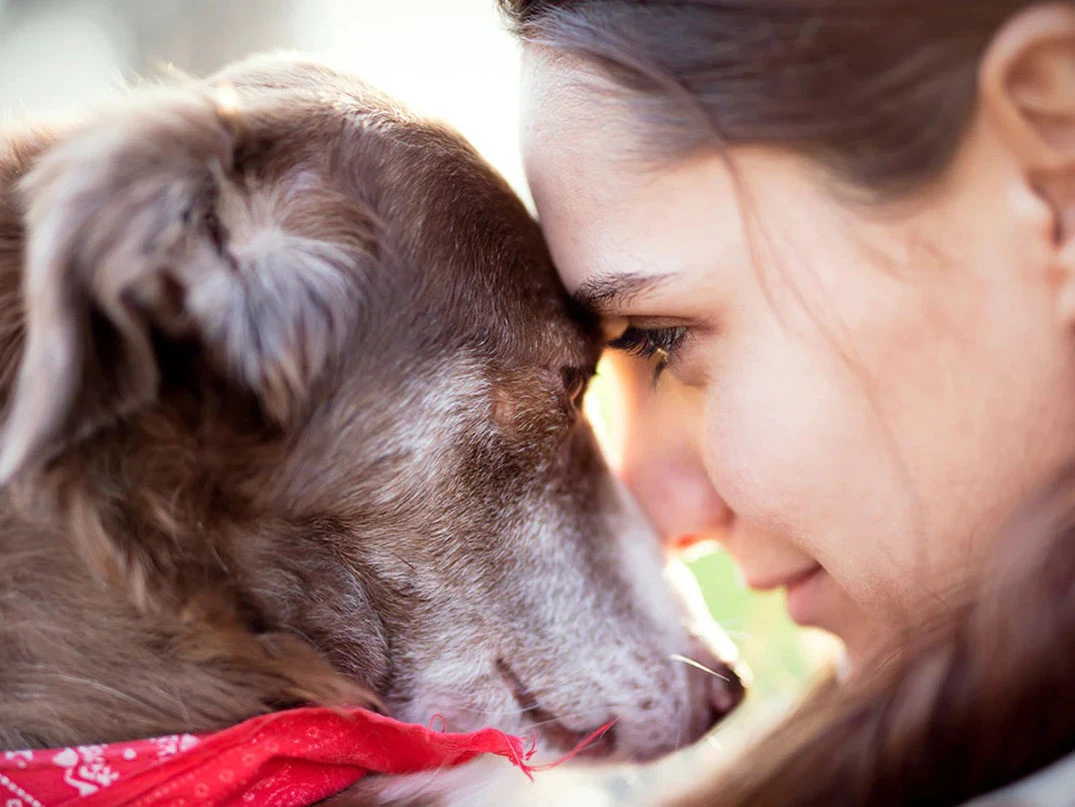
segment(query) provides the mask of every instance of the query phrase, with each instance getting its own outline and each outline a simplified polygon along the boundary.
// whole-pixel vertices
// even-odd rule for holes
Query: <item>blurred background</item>
[[[0,0],[0,117],[71,113],[135,84],[177,72],[206,75],[227,62],[258,50],[298,50],[353,72],[394,95],[418,111],[445,120],[461,131],[526,199],[527,194],[517,147],[518,50],[502,26],[491,0]],[[759,595],[746,591],[728,558],[714,550],[688,559],[714,615],[738,645],[754,676],[753,693],[740,711],[699,748],[646,770],[617,770],[596,775],[569,772],[540,777],[538,785],[510,798],[512,804],[602,805],[652,803],[652,797],[718,763],[764,725],[771,723],[801,694],[806,683],[835,658],[835,644],[825,636],[796,628],[785,615],[782,593]],[[588,407],[597,419],[615,419],[615,384],[607,373],[595,383]]]

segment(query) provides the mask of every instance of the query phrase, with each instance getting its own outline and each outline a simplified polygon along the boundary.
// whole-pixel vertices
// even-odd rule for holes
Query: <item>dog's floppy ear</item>
[[[67,137],[39,160],[22,185],[27,241],[23,283],[27,339],[0,446],[0,484],[25,467],[42,463],[81,438],[153,401],[162,376],[154,348],[154,335],[195,339],[226,376],[256,394],[268,416],[282,423],[296,413],[313,378],[341,346],[356,308],[352,269],[362,246],[339,219],[346,199],[334,199],[327,226],[309,207],[326,199],[315,183],[287,191],[269,182],[261,192],[236,173],[235,156],[241,135],[237,110],[223,108],[210,92],[191,89],[144,94],[132,105]],[[301,234],[288,221],[297,211],[307,230],[317,221],[320,232]]]

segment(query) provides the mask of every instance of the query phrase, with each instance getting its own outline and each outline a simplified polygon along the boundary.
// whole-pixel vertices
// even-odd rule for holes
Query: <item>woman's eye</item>
[[[609,342],[609,347],[649,360],[656,357],[657,361],[654,372],[654,383],[668,366],[672,359],[676,350],[680,346],[687,334],[687,327],[654,328],[646,329],[630,326],[618,338]]]

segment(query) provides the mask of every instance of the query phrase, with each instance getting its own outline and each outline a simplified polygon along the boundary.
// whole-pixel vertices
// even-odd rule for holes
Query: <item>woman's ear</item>
[[[1058,2],[1037,4],[1009,19],[995,36],[982,59],[979,75],[980,108],[1013,156],[1024,175],[1028,187],[1046,204],[1052,216],[1050,226],[1061,317],[1075,326],[1075,5]]]

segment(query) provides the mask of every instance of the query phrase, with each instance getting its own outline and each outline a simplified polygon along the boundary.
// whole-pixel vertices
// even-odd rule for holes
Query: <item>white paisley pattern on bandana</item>
[[[178,734],[121,743],[0,752],[0,807],[233,807],[250,804],[259,807],[308,807],[351,786],[369,772],[405,774],[457,766],[485,753],[504,757],[530,776],[525,741],[490,728],[464,734],[441,732],[419,724],[403,723],[361,708],[337,709],[307,707],[260,715],[217,732],[200,735]]]
[[[61,797],[61,803],[87,798],[111,786],[127,773],[187,751],[198,745],[199,739],[187,733],[155,738],[126,745],[118,756],[110,746],[100,745],[73,746],[57,750],[23,750],[3,752],[3,763],[0,767],[0,807],[49,807],[57,802],[52,799],[44,802],[16,781],[22,771],[32,776],[33,769],[41,767],[55,769],[69,797]]]

